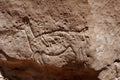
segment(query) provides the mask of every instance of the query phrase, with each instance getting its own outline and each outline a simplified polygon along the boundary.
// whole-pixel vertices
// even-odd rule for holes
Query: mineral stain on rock
[[[36,62],[32,60],[26,60],[28,59],[21,60],[23,59],[17,59],[9,56],[2,50],[0,50],[0,54],[3,54],[4,56],[7,60],[7,61],[1,59],[0,62],[0,70],[2,74],[3,77],[10,80],[26,80],[24,79],[29,80],[29,79],[32,80],[101,80],[98,77],[98,76],[101,71],[106,69],[107,68],[102,69],[98,71],[97,71],[93,69],[88,66],[84,67],[85,63],[84,62],[80,62],[74,61],[74,63],[70,62],[71,63],[68,63],[62,67],[55,67],[57,66],[47,64],[41,65]]]

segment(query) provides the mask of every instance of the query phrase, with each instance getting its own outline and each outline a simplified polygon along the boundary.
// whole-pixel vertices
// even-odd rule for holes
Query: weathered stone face
[[[57,66],[61,66],[65,64],[66,64],[69,59],[76,59],[80,61],[88,61],[88,62],[91,66],[92,67],[96,69],[100,69],[104,67],[108,67],[108,70],[101,72],[100,76],[99,76],[101,80],[114,80],[118,78],[119,78],[119,59],[120,57],[119,52],[120,44],[119,46],[120,40],[120,27],[119,29],[120,23],[120,1],[118,0],[0,0],[0,48],[4,50],[9,55],[14,56],[21,59],[22,58],[32,58],[36,60],[38,62],[42,64],[46,63],[53,64]]]

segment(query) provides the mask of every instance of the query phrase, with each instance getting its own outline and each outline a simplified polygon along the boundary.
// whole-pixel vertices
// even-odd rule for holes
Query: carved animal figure
[[[2,50],[0,50],[0,53],[4,55],[7,60],[8,61],[0,59],[0,70],[4,78],[7,78],[9,80],[99,80],[98,77],[99,73],[103,70],[105,69],[98,70],[100,71],[95,71],[95,70],[89,67],[85,67],[83,62],[77,62],[77,61],[73,63],[69,63],[65,65],[62,67],[57,67],[53,65],[45,64],[46,65],[41,65],[36,62],[32,60],[22,60],[14,58],[9,56]]]

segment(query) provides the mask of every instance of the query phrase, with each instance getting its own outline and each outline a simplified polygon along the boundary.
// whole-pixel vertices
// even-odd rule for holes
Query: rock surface
[[[65,64],[66,64],[69,59],[73,59],[75,58],[80,61],[88,61],[88,62],[94,69],[98,70],[104,67],[108,67],[108,69],[100,73],[99,78],[102,80],[119,80],[120,74],[120,60],[119,62],[120,56],[120,50],[119,52],[120,44],[119,46],[120,40],[120,27],[119,29],[120,23],[120,0],[0,0],[0,48],[10,55],[21,59],[28,58],[32,58],[34,59],[41,64],[47,63],[56,65],[57,66],[61,66]]]

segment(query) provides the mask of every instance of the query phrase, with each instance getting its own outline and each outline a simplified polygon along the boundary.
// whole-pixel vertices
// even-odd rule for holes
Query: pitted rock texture
[[[119,53],[120,53],[119,49],[120,47],[119,42],[120,44],[120,27],[119,29],[120,23],[120,0],[0,0],[0,48],[2,49],[11,56],[14,56],[21,59],[24,58],[30,58],[34,59],[41,64],[47,63],[56,65],[57,66],[61,66],[67,63],[67,61],[72,59],[76,59],[80,61],[88,61],[88,65],[89,63],[94,69],[98,70],[104,67],[107,67],[108,69],[100,73],[99,78],[102,80],[119,80],[120,74],[120,60],[119,62],[120,57]]]

